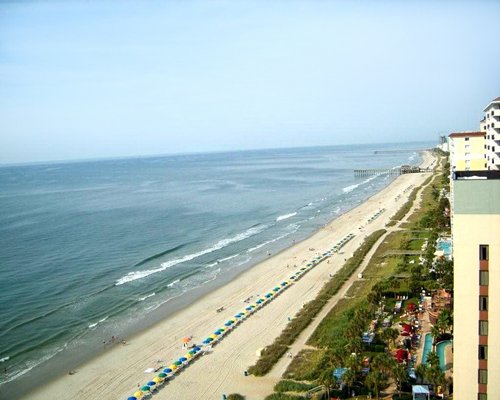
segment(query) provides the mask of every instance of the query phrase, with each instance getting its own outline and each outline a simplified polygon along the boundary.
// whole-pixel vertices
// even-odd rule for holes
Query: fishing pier
[[[432,169],[427,168],[423,168],[412,166],[404,165],[398,168],[382,169],[354,169],[354,176],[358,177],[362,176],[381,175],[399,175],[413,173],[427,173],[432,172]]]

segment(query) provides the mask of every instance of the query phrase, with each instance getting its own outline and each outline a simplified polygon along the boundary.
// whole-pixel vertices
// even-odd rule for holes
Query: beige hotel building
[[[500,171],[486,171],[457,171],[452,174],[454,195],[453,241],[454,273],[454,364],[453,368],[454,400],[487,400],[500,399]]]

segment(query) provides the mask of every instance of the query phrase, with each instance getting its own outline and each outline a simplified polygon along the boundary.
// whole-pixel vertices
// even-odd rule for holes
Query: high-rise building
[[[485,157],[486,169],[491,170],[500,170],[500,96],[489,103],[483,111],[485,112],[485,120],[480,122],[481,129],[484,126],[486,138],[485,148],[486,152]]]
[[[453,207],[453,223],[452,227],[454,268],[454,364],[453,368],[454,398],[461,400],[491,400],[500,398],[500,331],[500,171],[456,171],[452,173]]]

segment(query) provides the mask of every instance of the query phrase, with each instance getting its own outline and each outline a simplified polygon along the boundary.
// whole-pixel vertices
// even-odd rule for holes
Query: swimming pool
[[[422,356],[422,364],[426,364],[427,362],[427,358],[428,354],[432,351],[432,348],[433,338],[431,333],[426,333],[428,334],[425,334],[423,351]]]
[[[444,239],[442,238],[437,240],[436,247],[437,249],[443,251],[444,255],[448,258],[450,258],[452,253],[452,243],[451,239]]]
[[[452,344],[451,340],[440,341],[436,346],[436,353],[438,354],[440,367],[442,371],[446,371],[446,362],[445,351],[446,347]],[[427,359],[428,355],[432,350],[433,338],[431,333],[426,333],[424,341],[424,346],[422,356],[422,364],[427,364]]]
[[[452,344],[451,340],[440,341],[436,346],[436,351],[439,357],[441,371],[442,369],[443,373],[446,369],[446,362],[445,351],[446,347]]]

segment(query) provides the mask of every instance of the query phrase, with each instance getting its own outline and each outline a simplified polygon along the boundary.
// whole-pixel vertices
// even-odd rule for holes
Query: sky
[[[438,136],[464,130],[478,130],[483,108],[500,94],[500,2],[496,1],[263,1],[56,1],[6,1],[0,3],[0,163],[12,163],[287,147],[438,140]]]

